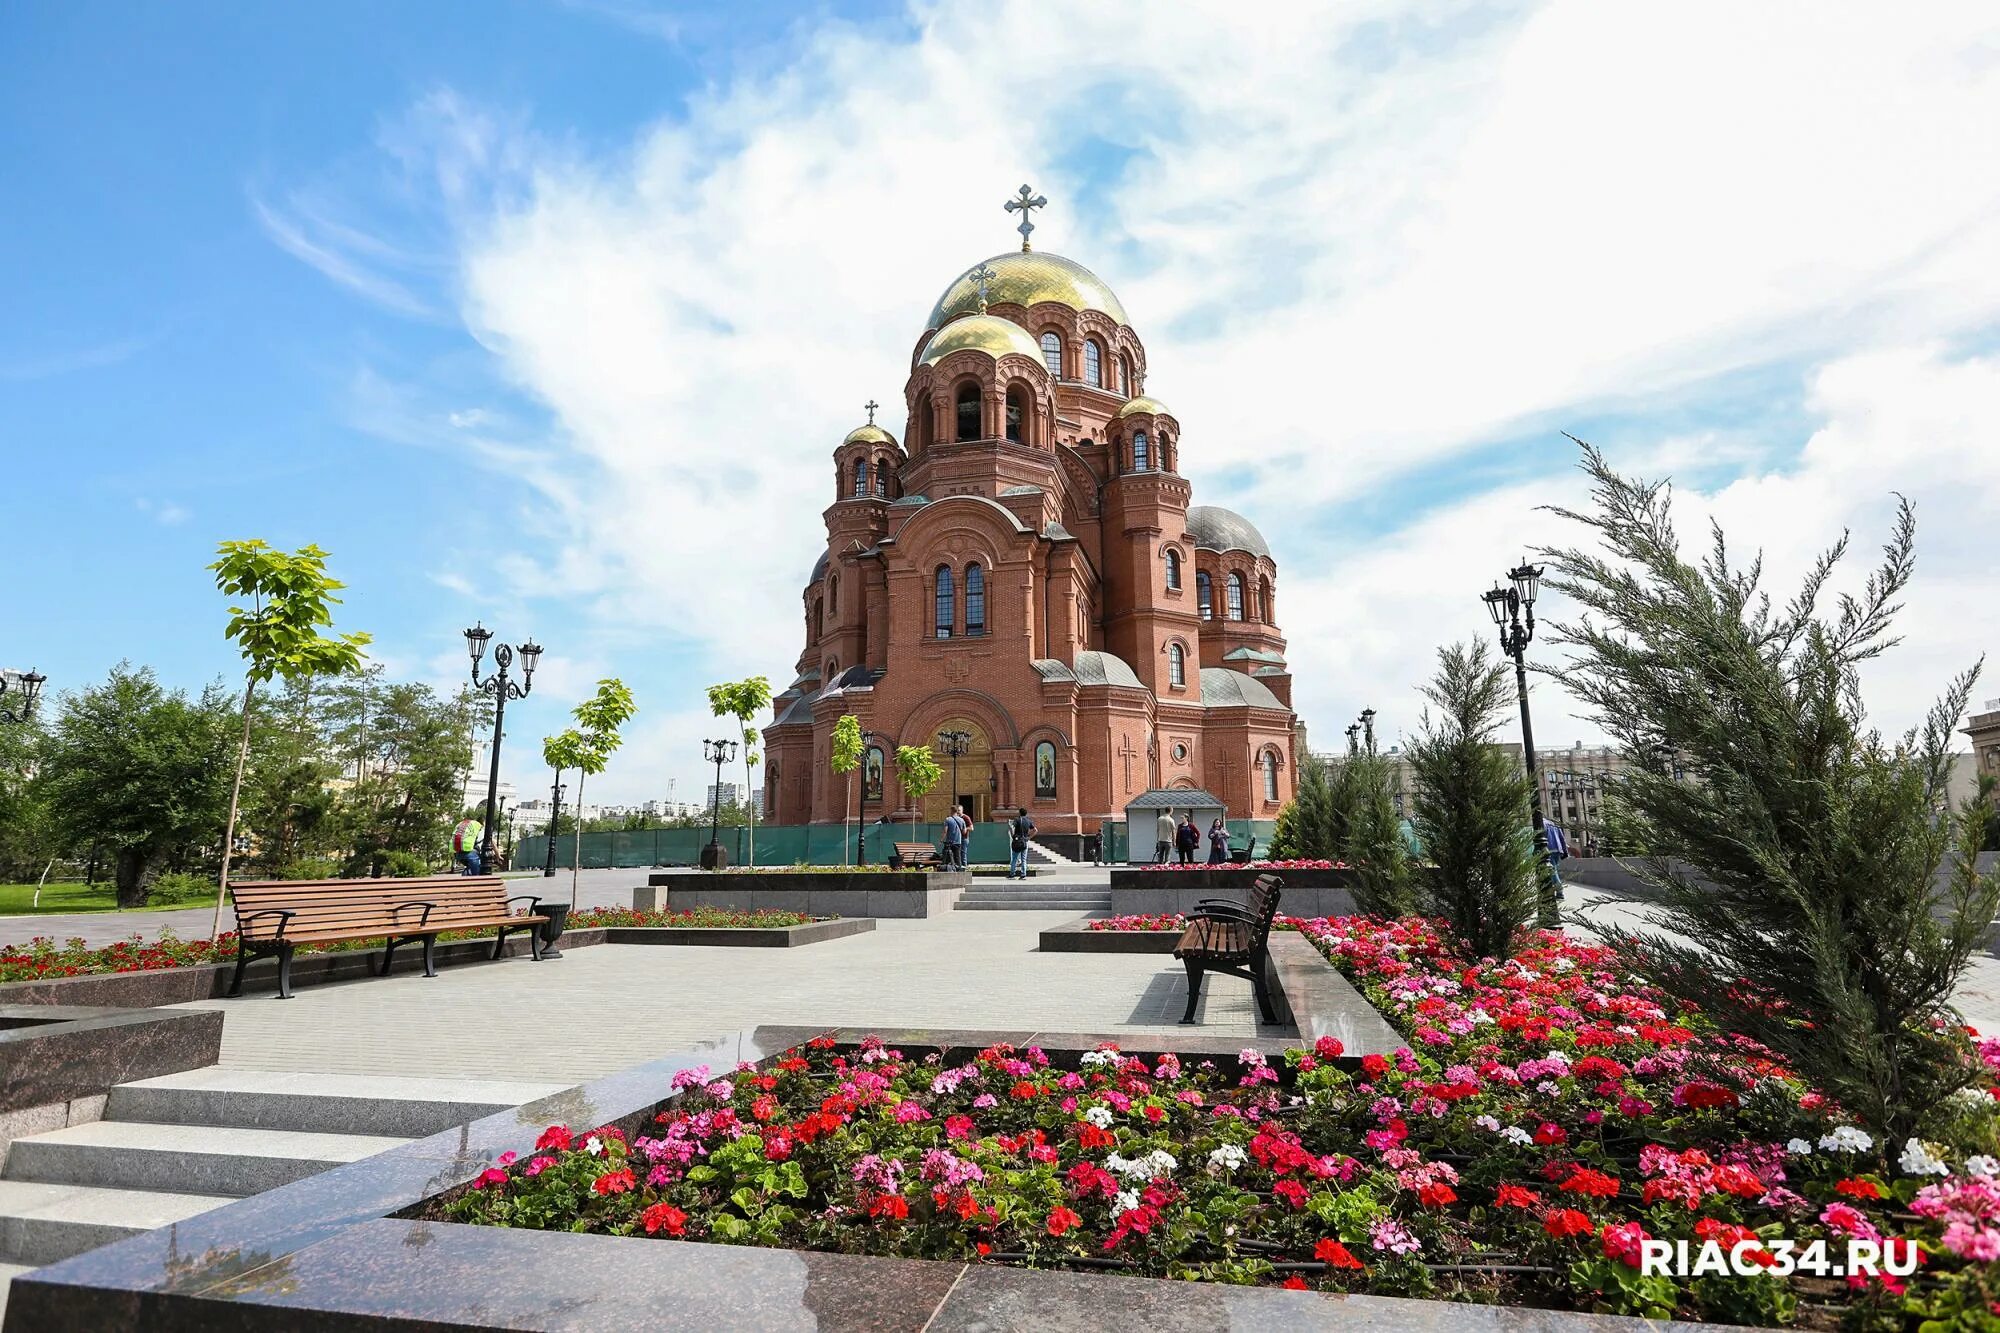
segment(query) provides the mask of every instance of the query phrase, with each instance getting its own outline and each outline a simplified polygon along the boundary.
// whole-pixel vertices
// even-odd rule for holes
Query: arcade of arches
[[[766,817],[776,823],[837,822],[850,813],[847,780],[829,770],[830,732],[843,713],[858,716],[868,745],[859,785],[861,816],[941,819],[955,797],[981,821],[1028,809],[1045,835],[1090,834],[1148,787],[1201,787],[1222,800],[1233,818],[1273,819],[1293,790],[1296,720],[1278,615],[1278,570],[1262,533],[1239,513],[1190,503],[1180,420],[1147,392],[1147,352],[1115,294],[1083,265],[1024,247],[971,267],[950,281],[913,346],[906,380],[904,444],[870,416],[836,446],[824,549],[801,593],[804,647],[766,730]],[[897,784],[893,758],[897,745],[930,745],[945,776],[915,809]],[[953,730],[971,736],[955,781],[939,735]]]

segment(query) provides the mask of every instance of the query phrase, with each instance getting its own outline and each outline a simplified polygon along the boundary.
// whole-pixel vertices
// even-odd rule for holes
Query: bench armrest
[[[1198,900],[1197,907],[1214,906],[1229,907],[1244,911],[1249,911],[1248,904],[1242,900],[1231,898],[1206,898]]]
[[[530,905],[527,913],[532,915],[543,900],[541,895],[523,894],[507,897],[503,905],[511,907],[511,904],[517,901],[527,901]]]
[[[1240,907],[1233,908],[1226,904],[1201,904],[1194,910],[1184,914],[1190,920],[1215,920],[1233,922],[1253,926],[1260,925],[1259,919]]]
[[[239,937],[245,924],[263,917],[276,916],[282,918],[273,938],[282,938],[291,918],[297,915],[295,911],[287,909],[264,909],[246,914],[238,912],[237,919]]]
[[[392,916],[398,916],[404,909],[412,907],[421,907],[423,912],[419,922],[420,926],[427,924],[428,918],[435,906],[434,902],[418,900],[413,900],[392,906]]]

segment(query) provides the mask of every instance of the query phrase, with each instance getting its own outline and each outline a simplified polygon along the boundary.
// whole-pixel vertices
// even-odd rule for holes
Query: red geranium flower
[[[568,1151],[572,1145],[572,1135],[565,1125],[553,1125],[546,1128],[536,1143],[536,1149],[541,1150]]]
[[[1544,1218],[1544,1229],[1550,1236],[1560,1239],[1593,1232],[1596,1227],[1587,1214],[1573,1209],[1555,1209]]]
[[[1496,1193],[1496,1205],[1503,1207],[1529,1208],[1541,1202],[1541,1196],[1533,1191],[1512,1183],[1501,1183]]]
[[[1309,1197],[1307,1189],[1296,1180],[1282,1179],[1273,1184],[1273,1193],[1296,1209],[1304,1207]]]
[[[1606,1223],[1601,1237],[1603,1252],[1608,1257],[1617,1259],[1631,1267],[1640,1266],[1642,1251],[1640,1243],[1651,1237],[1641,1223],[1634,1221],[1615,1226]]]
[[[1371,1053],[1363,1056],[1362,1061],[1362,1067],[1365,1073],[1372,1078],[1379,1078],[1387,1071],[1388,1065],[1387,1060],[1380,1054]]]
[[[603,1196],[627,1192],[635,1188],[637,1183],[633,1172],[629,1169],[620,1169],[600,1175],[592,1184],[594,1193]]]
[[[1344,1052],[1344,1045],[1339,1039],[1329,1036],[1322,1036],[1314,1043],[1314,1052],[1317,1057],[1324,1060],[1331,1060],[1339,1058]]]
[[[1308,1290],[1309,1286],[1302,1277],[1297,1274],[1291,1274],[1280,1283],[1281,1288],[1295,1290]]]
[[[1842,1179],[1835,1186],[1836,1192],[1858,1199],[1879,1199],[1883,1197],[1881,1189],[1874,1182],[1859,1178]]]
[[[1619,1191],[1619,1183],[1616,1178],[1590,1168],[1578,1166],[1563,1183],[1561,1188],[1567,1191],[1605,1198],[1615,1197]]]
[[[647,1234],[655,1234],[663,1231],[669,1236],[679,1236],[684,1234],[688,1215],[682,1210],[668,1203],[663,1202],[652,1205],[641,1213],[641,1221]]]
[[[1080,1224],[1081,1220],[1079,1215],[1067,1207],[1059,1205],[1050,1211],[1046,1223],[1047,1233],[1054,1237],[1061,1237],[1067,1230]]]
[[[1340,1241],[1330,1238],[1322,1238],[1314,1245],[1314,1258],[1336,1269],[1362,1270],[1364,1266]]]
[[[1420,1186],[1417,1191],[1418,1200],[1422,1205],[1430,1207],[1443,1207],[1455,1202],[1458,1197],[1452,1187],[1446,1184],[1433,1182]]]

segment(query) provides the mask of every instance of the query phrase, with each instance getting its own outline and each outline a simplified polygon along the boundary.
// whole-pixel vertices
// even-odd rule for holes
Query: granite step
[[[479,1080],[268,1072],[211,1067],[122,1084],[110,1090],[106,1119],[403,1138],[423,1137],[563,1091],[565,1083],[512,1080]]]
[[[1103,912],[1110,910],[1108,901],[1084,899],[1062,899],[1027,902],[1008,900],[966,901],[962,900],[953,905],[956,910],[976,911]]]
[[[53,1263],[118,1240],[192,1217],[235,1201],[227,1196],[120,1189],[0,1179],[0,1262],[37,1266]]]
[[[5,1180],[240,1197],[270,1190],[411,1141],[400,1137],[106,1120],[69,1127],[14,1142],[4,1172]]]
[[[0,1262],[0,1323],[4,1322],[8,1293],[12,1278],[33,1271],[33,1266]]]

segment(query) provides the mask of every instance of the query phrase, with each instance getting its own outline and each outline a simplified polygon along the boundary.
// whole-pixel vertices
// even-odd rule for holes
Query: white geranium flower
[[[1914,1176],[1933,1175],[1950,1175],[1949,1165],[1935,1153],[1931,1146],[1916,1138],[1909,1138],[1899,1158],[1899,1165],[1905,1174]]]
[[[1965,1174],[1990,1178],[2000,1174],[2000,1158],[1984,1154],[1967,1157],[1964,1163]]]
[[[1213,1175],[1224,1175],[1239,1169],[1247,1160],[1247,1153],[1239,1146],[1232,1144],[1224,1144],[1213,1150],[1208,1156],[1208,1172]]]
[[[1533,1143],[1533,1137],[1531,1133],[1517,1126],[1510,1126],[1501,1131],[1503,1137],[1515,1144],[1525,1146]]]
[[[1787,1143],[1787,1152],[1794,1156],[1810,1156],[1813,1151],[1813,1144],[1804,1138],[1794,1137]]]
[[[1101,1130],[1108,1129],[1112,1124],[1114,1119],[1113,1114],[1108,1108],[1101,1106],[1093,1106],[1084,1111],[1083,1116],[1091,1124]]]
[[[1118,1064],[1121,1058],[1117,1052],[1106,1049],[1101,1049],[1087,1052],[1080,1057],[1080,1063],[1087,1067],[1106,1066],[1114,1066]]]
[[[1119,1192],[1114,1200],[1113,1211],[1114,1217],[1140,1206],[1141,1200],[1137,1191],[1129,1189]]]
[[[1499,1121],[1494,1116],[1483,1114],[1474,1118],[1474,1125],[1490,1132],[1499,1132],[1501,1126]]]
[[[601,1156],[605,1150],[602,1142],[595,1134],[586,1138],[584,1146],[585,1150],[590,1156]]]
[[[1840,1125],[1819,1140],[1821,1150],[1848,1153],[1868,1152],[1873,1146],[1872,1136],[1854,1125]]]

